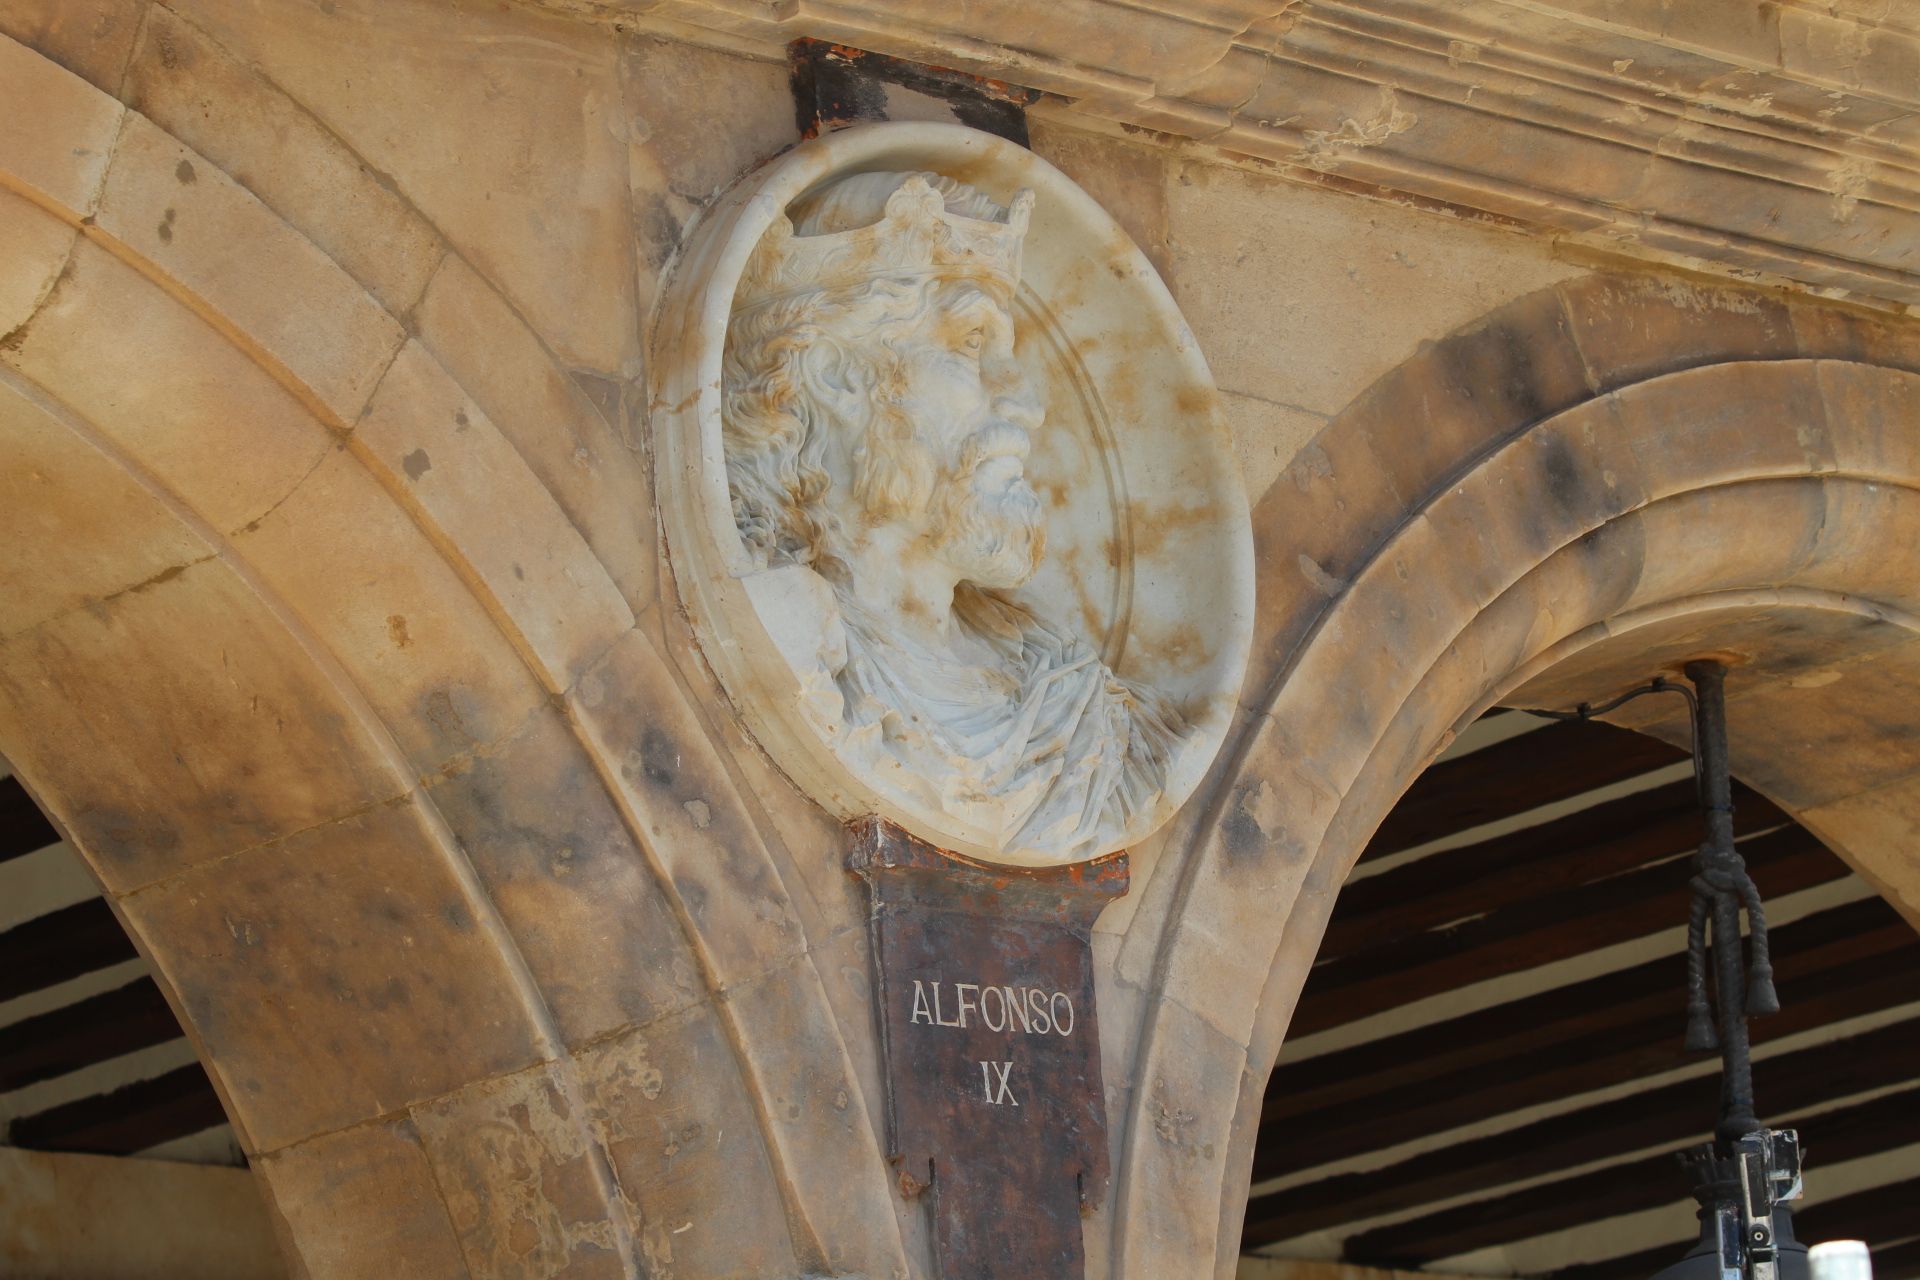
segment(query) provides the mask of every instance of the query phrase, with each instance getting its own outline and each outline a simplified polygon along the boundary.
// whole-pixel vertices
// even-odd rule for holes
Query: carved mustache
[[[961,443],[955,470],[957,478],[969,477],[985,463],[995,458],[1008,456],[1024,459],[1031,453],[1031,440],[1027,431],[1006,421],[993,421],[972,433]]]

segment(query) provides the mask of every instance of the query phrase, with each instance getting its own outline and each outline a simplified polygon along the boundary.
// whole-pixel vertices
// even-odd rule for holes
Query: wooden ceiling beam
[[[151,978],[144,976],[123,986],[0,1028],[0,1092],[11,1091],[181,1037],[184,1032],[164,996]]]
[[[1546,1280],[1644,1280],[1677,1261],[1697,1238],[1697,1234],[1625,1255],[1585,1262],[1563,1268],[1551,1274]]]
[[[1865,1240],[1870,1246],[1908,1242],[1920,1228],[1920,1176],[1829,1199],[1820,1198],[1795,1215],[1795,1236],[1805,1242],[1845,1239]],[[1884,1280],[1880,1265],[1875,1266],[1875,1280]],[[1809,1168],[1808,1178],[1817,1177],[1817,1166]]]
[[[1630,1005],[1647,1013],[1627,1025],[1583,1009],[1568,999],[1573,987],[1550,994],[1565,1002],[1536,1027],[1531,1045],[1524,1032],[1464,1053],[1453,1035],[1484,1016],[1476,1015],[1403,1034],[1327,1057],[1345,1057],[1358,1073],[1364,1059],[1374,1059],[1373,1082],[1334,1102],[1329,1089],[1288,1092],[1291,1072],[1310,1063],[1284,1065],[1274,1072],[1254,1161],[1255,1181],[1307,1169],[1457,1127],[1484,1122],[1516,1109],[1586,1093],[1699,1061],[1681,1048],[1683,1004],[1681,957],[1660,960],[1666,991]],[[1882,900],[1872,899],[1833,909],[1777,931],[1775,955],[1783,1011],[1753,1024],[1755,1044],[1920,1000],[1920,939]],[[1411,1068],[1389,1073],[1375,1055],[1395,1050],[1411,1056]],[[1812,948],[1816,931],[1843,936]],[[1431,1071],[1420,1060],[1422,1042],[1435,1062]],[[1482,1047],[1504,1052],[1504,1056],[1481,1058]]]
[[[110,1155],[127,1155],[225,1123],[227,1118],[201,1065],[194,1063],[153,1078],[15,1119],[8,1130],[11,1145],[34,1150],[81,1152]]]
[[[1692,850],[1701,840],[1702,824],[1694,784],[1685,780],[1620,797],[1526,829],[1432,855],[1342,888],[1315,963],[1340,959],[1395,940],[1645,866]],[[1790,822],[1786,814],[1750,788],[1735,787],[1736,836],[1747,836]]]
[[[1688,1142],[1653,1156],[1542,1184],[1356,1234],[1346,1241],[1343,1252],[1348,1260],[1376,1267],[1417,1268],[1444,1257],[1550,1234],[1602,1219],[1648,1210],[1685,1199],[1689,1190],[1674,1157]],[[1804,1136],[1810,1156],[1816,1148],[1830,1164],[1876,1155],[1920,1141],[1920,1087],[1835,1110],[1808,1121]],[[1897,1202],[1910,1226],[1920,1182],[1866,1192],[1814,1207],[1803,1217],[1809,1239],[1868,1234],[1867,1225],[1892,1221],[1887,1215]],[[1920,1020],[1877,1033],[1847,1042],[1857,1054],[1892,1052],[1880,1062],[1912,1062],[1920,1052]],[[1772,1064],[1771,1076],[1817,1070],[1834,1062],[1834,1055],[1796,1055],[1756,1066],[1756,1090],[1762,1099],[1770,1097],[1770,1083],[1761,1070]],[[1716,1108],[1702,1107],[1702,1131],[1713,1120]]]
[[[0,933],[0,1000],[12,999],[136,957],[136,950],[103,898],[93,898],[31,919]]]
[[[1473,1194],[1630,1152],[1668,1144],[1680,1147],[1702,1139],[1718,1103],[1717,1075],[1676,1083],[1469,1141],[1375,1170],[1336,1176],[1250,1200],[1245,1230],[1248,1248],[1419,1207],[1438,1200]],[[1764,1060],[1756,1070],[1761,1099],[1772,1117],[1791,1115],[1885,1084],[1887,1058],[1877,1055],[1920,1052],[1920,1021],[1820,1045]],[[1828,1157],[1822,1120],[1808,1121],[1808,1147]],[[1920,1103],[1920,1089],[1902,1096]]]
[[[1685,924],[1692,896],[1687,865],[1672,861],[1502,908],[1447,928],[1428,931],[1313,968],[1290,1027],[1290,1035],[1311,1034],[1450,991],[1571,958]],[[1793,826],[1740,843],[1750,872],[1767,901],[1846,877],[1851,871],[1805,830]]]
[[[0,779],[0,863],[23,856],[59,842],[60,836],[49,820],[40,811],[17,778],[10,776]]]
[[[1920,1236],[1910,1241],[1873,1250],[1872,1259],[1875,1280],[1920,1280]]]
[[[1920,1183],[1910,1181],[1899,1185],[1906,1188],[1904,1203],[1892,1196],[1894,1214],[1886,1231],[1868,1235],[1872,1256],[1874,1280],[1920,1280],[1920,1237],[1908,1238],[1917,1229],[1912,1207],[1920,1193]],[[1697,1237],[1693,1235],[1626,1256],[1578,1264],[1553,1273],[1547,1280],[1643,1280],[1677,1261]],[[1804,1216],[1796,1213],[1795,1237],[1803,1243],[1817,1243],[1822,1240],[1851,1238],[1843,1234],[1812,1235],[1813,1230],[1827,1230],[1821,1214],[1822,1205],[1807,1209]],[[1845,1198],[1829,1202],[1837,1207],[1846,1204]],[[1877,1242],[1882,1239],[1897,1242],[1885,1247]]]
[[[1594,1058],[1573,1057],[1519,1069],[1514,1083],[1455,1084],[1450,1097],[1382,1100],[1373,1110],[1353,1110],[1322,1123],[1281,1125],[1272,1139],[1257,1139],[1254,1178],[1261,1179],[1302,1171],[1414,1139],[1490,1121],[1523,1107],[1548,1103],[1643,1078],[1700,1060],[1683,1052],[1671,1015],[1646,1030],[1659,1037],[1638,1050],[1609,1055],[1606,1041],[1587,1046]],[[1755,1044],[1850,1017],[1920,1001],[1920,949],[1902,955],[1903,970],[1890,970],[1873,961],[1828,976],[1857,983],[1829,1006],[1810,1009],[1803,1003],[1796,1019],[1783,1013],[1755,1025]]]
[[[1688,759],[1687,753],[1649,736],[1597,722],[1554,723],[1429,767],[1417,778],[1377,830],[1361,857],[1362,861],[1383,857],[1463,830],[1578,796]]]
[[[1568,1041],[1645,1024],[1650,1018],[1672,1017],[1679,1000],[1678,957],[1669,956],[1530,996],[1487,1007],[1438,1024],[1386,1036],[1345,1049],[1283,1064],[1270,1081],[1265,1118],[1318,1114],[1339,1103],[1465,1071],[1496,1071],[1520,1055]],[[1774,931],[1776,954],[1781,957],[1783,980],[1816,973],[1856,960],[1896,951],[1917,941],[1912,929],[1882,900],[1870,899],[1819,912]]]

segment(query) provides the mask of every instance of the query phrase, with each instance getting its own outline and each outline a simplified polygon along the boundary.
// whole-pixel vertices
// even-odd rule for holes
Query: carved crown
[[[803,293],[857,284],[876,277],[971,276],[1000,283],[1009,290],[1018,282],[1022,246],[1033,200],[1032,191],[1020,190],[1005,210],[963,183],[929,174],[874,174],[858,174],[825,193],[830,207],[802,215],[802,226],[819,225],[823,230],[808,235],[798,232],[791,214],[776,218],[752,253],[734,296],[734,312]],[[869,211],[881,189],[896,182],[877,221],[839,230],[864,204]]]

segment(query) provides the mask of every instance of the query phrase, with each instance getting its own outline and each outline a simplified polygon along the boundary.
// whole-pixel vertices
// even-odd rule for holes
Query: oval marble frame
[[[1251,643],[1255,592],[1249,511],[1211,373],[1165,285],[1123,229],[1066,175],[1026,149],[996,136],[951,124],[902,122],[856,126],[806,142],[748,174],[720,197],[693,228],[661,295],[653,323],[649,405],[658,507],[674,578],[705,659],[753,737],[804,794],[844,821],[876,813],[939,847],[1006,865],[1045,865],[1084,860],[1138,843],[1166,822],[1204,777],[1231,726]],[[1044,381],[1051,392],[1076,382],[1092,437],[1105,436],[1113,522],[1101,546],[1118,571],[1106,635],[1084,635],[1115,671],[1172,697],[1192,729],[1171,762],[1159,804],[1083,858],[1065,859],[1042,850],[1002,848],[978,831],[851,767],[804,708],[800,682],[757,614],[746,580],[760,571],[734,528],[722,446],[721,361],[734,292],[754,245],[793,201],[826,182],[855,172],[928,169],[971,183],[1003,202],[1023,186],[1035,192],[1015,323],[1044,322],[1048,341],[1022,343],[1030,371],[1047,347],[1067,371]],[[1054,523],[1050,518],[1048,558],[1055,556]]]

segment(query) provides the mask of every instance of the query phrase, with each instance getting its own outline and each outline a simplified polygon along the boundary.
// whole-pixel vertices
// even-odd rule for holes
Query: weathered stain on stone
[[[1242,787],[1228,818],[1234,829],[1228,831],[1230,853],[1269,853],[1288,829],[1287,814],[1279,792],[1269,778],[1261,778]],[[1240,844],[1239,849],[1234,847],[1237,840]]]
[[[443,687],[433,690],[427,697],[424,704],[424,717],[443,733],[456,736],[465,741],[471,741],[471,736],[448,688]]]
[[[705,882],[683,875],[674,877],[674,887],[687,911],[696,917],[704,917],[712,896]]]
[[[599,1043],[581,1054],[582,1091],[588,1113],[607,1145],[639,1246],[655,1267],[652,1276],[783,1275],[811,1274],[794,1259],[781,1197],[771,1173],[753,1103],[711,1007],[696,1004],[646,1027]],[[724,1200],[716,1203],[714,1187],[725,1187]]]
[[[527,1280],[554,1275],[613,1276],[622,1274],[609,1194],[612,1183],[602,1153],[583,1125],[575,1122],[569,1101],[547,1067],[481,1084],[414,1112],[421,1136],[446,1192],[446,1204],[473,1273],[505,1280]]]
[[[1242,806],[1236,806],[1228,811],[1221,819],[1220,828],[1224,847],[1231,860],[1239,862],[1257,857],[1264,845],[1264,834],[1255,820]]]
[[[1318,562],[1303,552],[1296,556],[1296,564],[1301,574],[1316,591],[1330,599],[1339,595],[1345,591],[1348,584],[1324,570]]]
[[[1202,623],[1183,619],[1170,627],[1150,627],[1136,621],[1129,638],[1129,666],[1153,671],[1163,677],[1168,671],[1186,673],[1200,670],[1213,660],[1215,639]]]
[[[1378,99],[1375,111],[1364,120],[1346,116],[1334,130],[1308,130],[1303,135],[1307,144],[1301,153],[1300,162],[1312,168],[1332,168],[1338,164],[1345,153],[1377,146],[1414,127],[1418,122],[1419,116],[1400,107],[1398,93],[1391,85],[1378,86]]]
[[[600,777],[559,714],[543,710],[507,741],[471,757],[468,768],[432,784],[432,796],[512,931],[569,1044],[583,1043],[681,1007],[703,990],[659,886]],[[595,960],[584,967],[576,958],[581,939],[594,939]]]
[[[1219,513],[1213,504],[1155,504],[1136,500],[1129,505],[1127,518],[1132,545],[1132,553],[1136,560],[1151,560],[1161,556],[1169,542],[1195,531],[1207,532],[1219,522]]]
[[[1287,475],[1296,489],[1305,492],[1323,482],[1334,478],[1334,470],[1331,459],[1324,448],[1315,440],[1303,447],[1289,465]]]
[[[193,66],[196,59],[194,51],[172,38],[171,33],[162,33],[156,41],[159,61],[165,70],[174,71],[184,70]]]
[[[178,564],[167,567],[148,578],[132,585],[104,599],[102,603],[123,595],[133,595],[177,579],[191,564]]]
[[[679,247],[682,231],[679,218],[666,194],[654,194],[647,197],[635,215],[636,238],[652,270],[658,272],[665,267]]]
[[[182,847],[182,835],[174,825],[156,816],[108,805],[97,805],[80,811],[76,816],[75,828],[85,833],[85,846],[90,853],[116,861],[133,862],[165,855]]]
[[[406,982],[397,975],[374,987],[366,996],[365,1003],[370,1010],[379,1011],[395,1008],[405,1009],[412,1004],[412,994]]]
[[[1164,1080],[1158,1080],[1155,1087],[1152,1108],[1152,1123],[1156,1136],[1166,1145],[1182,1149],[1191,1149],[1191,1135],[1198,1118],[1195,1113],[1173,1102],[1168,1095],[1169,1091]]]
[[[679,748],[671,737],[657,727],[650,726],[644,732],[639,750],[629,753],[627,765],[629,781],[637,781],[632,771],[636,765],[639,775],[656,786],[667,788],[674,784],[681,762]]]

